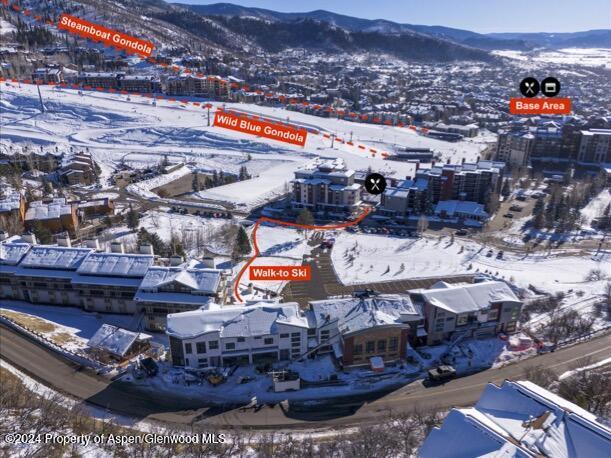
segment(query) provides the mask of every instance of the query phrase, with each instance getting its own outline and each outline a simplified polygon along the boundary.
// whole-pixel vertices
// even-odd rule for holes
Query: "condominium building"
[[[29,203],[25,216],[25,222],[26,228],[30,229],[34,228],[36,224],[40,224],[53,233],[67,231],[74,234],[78,225],[78,220],[76,211],[77,207],[70,202],[67,202],[65,198],[54,198],[50,201],[34,201]]]
[[[308,320],[300,311],[298,303],[269,304],[260,303],[251,306],[221,308],[217,306],[175,314],[169,314],[167,318],[167,331],[173,364],[193,368],[203,368],[211,366],[228,366],[236,364],[253,364],[294,359],[306,353],[308,342]]]
[[[176,313],[208,307],[212,303],[225,303],[227,288],[227,276],[223,270],[211,268],[185,267],[173,267],[157,266],[149,268],[141,283],[135,296],[138,306],[144,310],[147,329],[162,331],[166,329],[166,316],[170,313]]]
[[[167,77],[163,82],[165,91],[168,95],[187,96],[194,96],[221,99],[227,99],[229,96],[229,84],[220,77],[212,76],[178,75]]]
[[[439,282],[429,289],[418,289],[409,291],[410,296],[414,303],[422,307],[426,332],[426,344],[434,345],[461,337],[492,335],[501,332],[510,333],[515,331],[523,303],[516,296],[508,285],[501,281],[488,281],[480,283],[455,285]]]
[[[307,208],[314,212],[323,212],[337,214],[350,214],[356,212],[360,204],[361,185],[355,182],[355,170],[348,170],[342,159],[334,159],[322,158],[315,161],[308,167],[295,172],[295,178],[292,182],[292,199],[291,204],[294,209]]]
[[[198,310],[168,315],[167,330],[174,364],[193,368],[294,360],[317,355],[332,354],[339,363],[346,367],[369,365],[372,357],[377,357],[390,364],[406,357],[408,341],[415,340],[422,317],[407,295],[383,295],[373,294],[311,302],[307,311],[301,311],[297,303],[268,304],[263,302],[245,307],[232,307],[222,308],[212,303]]]
[[[33,303],[72,306],[77,306],[90,311],[139,315],[139,324],[151,330],[163,330],[165,325],[165,312],[197,309],[213,299],[223,304],[226,297],[228,273],[217,269],[195,268],[183,263],[170,268],[153,266],[156,259],[148,247],[149,254],[125,254],[121,243],[111,243],[111,252],[100,252],[98,243],[92,243],[89,248],[70,247],[70,239],[64,236],[58,238],[59,245],[37,245],[33,234],[20,237],[14,236],[0,241],[0,298],[21,300]]]
[[[408,341],[417,335],[417,329],[422,320],[420,312],[407,295],[381,294],[338,299],[330,299],[310,302],[309,306],[318,346],[317,353],[333,352],[336,358],[346,367],[368,365],[371,357],[381,357],[385,363],[405,359]]]
[[[389,186],[382,195],[378,214],[398,220],[406,220],[410,215],[423,213],[428,214],[441,213],[448,208],[460,207],[464,210],[475,207],[473,212],[459,211],[454,213],[480,220],[488,218],[483,206],[488,203],[493,194],[499,194],[504,172],[504,163],[496,161],[480,161],[476,163],[448,164],[440,166],[434,165],[430,168],[417,170],[415,177],[400,182],[394,186]],[[449,201],[437,210],[435,206]],[[464,202],[470,204],[452,204],[452,202]]]
[[[582,162],[607,163],[611,163],[611,129],[593,129],[581,131],[581,140],[579,145],[578,160]]]

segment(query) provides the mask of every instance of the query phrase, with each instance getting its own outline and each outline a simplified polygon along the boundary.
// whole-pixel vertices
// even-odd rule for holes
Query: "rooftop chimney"
[[[110,248],[112,253],[125,253],[125,251],[124,246],[122,242],[114,241],[115,242],[111,242]]]
[[[215,269],[216,267],[215,258],[210,256],[206,257],[203,257],[202,260],[202,265],[203,265],[207,268]]]
[[[36,236],[33,233],[27,232],[23,234],[22,237],[25,241],[33,245],[37,244]]]
[[[100,242],[99,244],[99,239],[95,238],[94,238],[86,240],[86,244],[87,248],[93,249],[97,251],[101,251]]]
[[[71,242],[70,237],[68,233],[64,232],[65,233],[58,234],[56,237],[56,242],[58,246],[67,247],[71,247]]]
[[[178,266],[184,262],[183,257],[178,255],[173,255],[169,257],[170,266]]]
[[[152,245],[150,243],[146,242],[145,242],[140,245],[139,250],[140,254],[151,255],[153,255],[154,254],[154,250]]]

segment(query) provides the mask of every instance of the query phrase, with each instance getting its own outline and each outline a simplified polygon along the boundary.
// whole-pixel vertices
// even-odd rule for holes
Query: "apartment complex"
[[[204,76],[200,77],[193,75],[177,75],[167,77],[163,82],[163,87],[166,94],[180,96],[194,96],[219,99],[228,99],[230,87],[227,82],[216,76]]]
[[[611,162],[611,129],[603,128],[595,128],[585,129],[580,125],[573,122],[561,123],[548,121],[533,125],[516,124],[509,129],[499,132],[496,156],[497,160],[506,162],[511,165],[524,166],[534,162],[540,162],[544,164],[546,161],[577,162],[587,164],[602,164]]]
[[[64,157],[59,173],[60,180],[69,185],[90,185],[95,183],[97,179],[96,165],[90,153],[81,151]]]
[[[87,86],[94,88],[100,87],[106,89],[111,89],[142,93],[156,93],[161,91],[161,84],[159,79],[155,76],[135,75],[127,75],[123,72],[80,72],[73,81],[84,87]]]
[[[486,456],[526,458],[537,457],[601,457],[608,456],[611,443],[611,431],[597,416],[545,389],[529,381],[514,381],[506,380],[499,386],[489,383],[474,407],[452,409],[446,417],[442,426],[433,428],[420,448],[418,457],[426,458],[482,457]]]
[[[489,281],[477,284],[448,285],[441,282],[430,289],[409,291],[409,295],[362,293],[346,298],[336,298],[310,302],[307,310],[301,311],[296,303],[271,304],[262,302],[244,307],[222,307],[211,303],[197,310],[167,315],[167,327],[174,364],[195,369],[216,366],[290,360],[332,354],[337,362],[346,368],[369,365],[374,357],[380,359],[385,363],[392,364],[405,358],[410,345],[433,345],[460,337],[478,336],[513,331],[522,305],[504,282]]]
[[[228,366],[236,364],[256,364],[271,361],[278,361],[295,359],[306,353],[308,346],[308,320],[300,311],[298,303],[269,304],[261,303],[251,306],[221,308],[217,306],[181,313],[168,315],[167,333],[169,337],[172,360],[175,365],[193,368],[202,368],[214,366]]]
[[[444,213],[480,220],[487,219],[488,215],[484,210],[484,205],[488,204],[490,197],[500,192],[504,171],[504,163],[496,161],[480,161],[476,163],[448,164],[437,166],[433,163],[431,168],[417,170],[414,178],[409,178],[393,186],[389,186],[382,195],[378,214],[400,221],[408,219],[409,215],[428,214],[436,214],[440,215]],[[470,204],[458,204],[461,202]]]
[[[293,209],[307,208],[313,212],[347,215],[356,212],[360,204],[361,185],[355,182],[355,170],[348,170],[342,159],[334,159],[322,158],[317,160],[309,167],[295,172],[295,178],[292,182],[292,197],[291,204]]]
[[[145,313],[146,329],[162,331],[166,329],[166,316],[171,313],[177,313],[206,307],[213,303],[223,303],[228,284],[227,279],[222,270],[206,267],[201,267],[192,262],[188,267],[172,266],[157,266],[149,268],[140,284],[134,298],[138,305]]]
[[[466,337],[492,335],[502,332],[509,333],[515,332],[522,306],[521,302],[506,283],[499,281],[487,281],[482,283],[453,285],[443,282],[439,282],[429,289],[419,289],[408,291],[413,302],[421,307],[424,320],[426,344],[435,345],[445,341]]]
[[[40,224],[46,228],[52,233],[56,233],[65,231],[74,234],[78,225],[78,220],[76,211],[77,207],[62,197],[58,198],[54,198],[50,201],[34,201],[29,203],[25,216],[25,227],[32,230],[36,224]]]
[[[578,160],[582,162],[611,163],[611,129],[593,129],[585,131],[581,131],[581,139],[578,152]]]
[[[167,278],[164,289],[161,281],[154,285],[151,279],[162,267],[153,266],[157,260],[153,254],[138,254],[124,253],[121,243],[111,243],[111,252],[100,252],[96,242],[87,248],[71,247],[68,238],[58,238],[59,245],[37,245],[33,236],[28,235],[23,238],[13,237],[0,241],[0,298],[21,300],[33,303],[82,307],[90,311],[129,314],[142,314],[143,325],[151,330],[162,330],[166,319],[155,316],[168,310],[185,310],[197,308],[208,301],[206,294],[222,305],[226,300],[227,273],[217,269],[193,269],[184,263],[170,268],[174,282]],[[202,300],[189,301],[172,297],[165,289],[175,289],[185,284],[192,288],[190,293]],[[187,278],[198,278],[201,282],[195,285],[188,282]],[[148,307],[159,307],[159,312]]]
[[[419,310],[406,295],[383,294],[339,299],[332,299],[310,302],[310,313],[318,346],[318,353],[333,352],[335,356],[345,366],[369,365],[370,358],[375,356],[382,358],[384,362],[393,362],[405,358],[408,340],[417,335],[418,326],[423,321]]]

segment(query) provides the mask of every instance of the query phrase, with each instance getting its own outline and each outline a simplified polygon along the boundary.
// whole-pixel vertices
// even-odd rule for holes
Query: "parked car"
[[[504,252],[503,251],[499,251],[497,254],[496,258],[498,259],[502,259],[504,254]]]
[[[460,229],[455,232],[455,235],[460,236],[464,236],[468,235],[468,234],[467,230],[463,229]]]
[[[456,377],[456,370],[452,366],[448,365],[441,365],[428,371],[428,376],[429,380],[434,381],[442,381],[451,379]]]
[[[517,212],[521,212],[523,209],[524,208],[518,205],[513,205],[508,209],[511,211]]]
[[[152,358],[148,357],[141,360],[140,363],[141,368],[142,368],[148,377],[152,377],[158,374],[158,365]]]
[[[493,255],[493,250],[489,250],[486,255],[486,257],[492,257]]]
[[[516,195],[516,200],[521,201],[526,201],[526,196],[522,195],[518,195],[517,197]]]
[[[503,217],[511,219],[515,216],[514,215],[510,213],[507,213],[503,215]]]

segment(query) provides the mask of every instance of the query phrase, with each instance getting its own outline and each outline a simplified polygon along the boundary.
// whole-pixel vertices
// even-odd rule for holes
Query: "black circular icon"
[[[371,173],[366,176],[365,181],[365,188],[367,192],[374,195],[378,195],[384,192],[387,185],[385,178],[381,174],[375,173]]]
[[[546,77],[541,83],[541,91],[545,96],[550,97],[555,97],[560,92],[561,86],[559,80],[553,77]]]
[[[534,77],[528,77],[523,79],[520,83],[520,91],[524,97],[535,97],[539,93],[540,87],[539,83]]]

